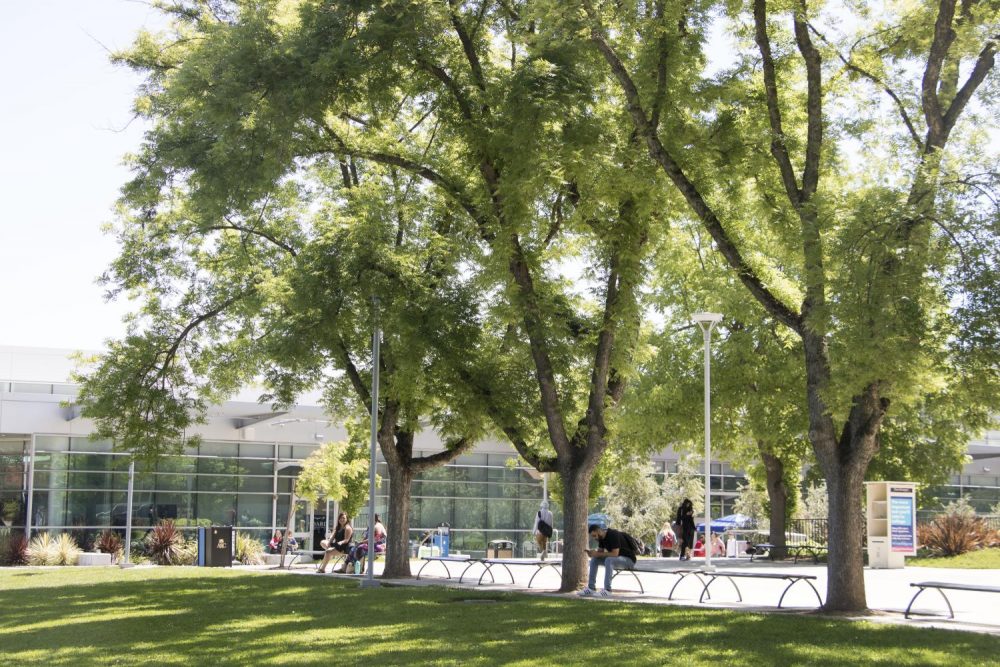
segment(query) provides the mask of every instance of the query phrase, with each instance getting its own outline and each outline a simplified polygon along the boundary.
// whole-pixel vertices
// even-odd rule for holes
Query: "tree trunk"
[[[787,507],[788,490],[784,480],[784,464],[781,459],[768,452],[763,451],[761,445],[759,445],[761,457],[765,467],[766,477],[766,485],[770,508],[769,515],[770,527],[769,542],[774,545],[773,554],[775,558],[784,558],[786,545]]]
[[[386,578],[411,578],[409,544],[409,518],[411,486],[414,474],[407,466],[389,466],[389,498],[387,522],[387,537],[385,567],[382,576]]]
[[[564,485],[563,512],[563,536],[562,579],[560,592],[571,592],[577,590],[586,577],[589,560],[584,551],[587,547],[589,537],[587,533],[587,517],[589,505],[589,489],[592,472],[574,468],[561,475]]]
[[[861,508],[862,489],[865,466],[840,464],[826,474],[829,502],[828,543],[829,548],[827,598],[823,609],[833,611],[858,611],[867,609],[862,545],[864,530]]]
[[[816,350],[825,351],[825,347],[812,345],[816,340],[806,336],[807,390],[810,406],[810,437],[816,457],[827,482],[829,507],[828,514],[828,576],[827,599],[823,609],[831,611],[863,611],[867,610],[863,558],[862,486],[867,468],[878,447],[878,434],[889,402],[880,396],[878,383],[872,383],[853,399],[851,410],[838,439],[834,434],[834,426],[817,387],[816,378],[829,377],[825,355],[817,360]]]

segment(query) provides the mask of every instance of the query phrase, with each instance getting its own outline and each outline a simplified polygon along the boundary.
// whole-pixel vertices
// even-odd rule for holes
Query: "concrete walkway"
[[[909,585],[915,582],[932,581],[1000,585],[1000,570],[979,570],[907,567],[893,570],[865,569],[865,585],[870,614],[838,617],[861,620],[987,633],[1000,636],[1000,600],[996,594],[958,591],[945,591],[955,612],[955,619],[947,618],[947,605],[936,590],[928,590],[920,596],[912,611],[935,615],[917,615],[905,620],[903,613],[917,589]],[[612,598],[588,598],[594,603],[616,600],[636,603],[708,607],[771,613],[812,613],[818,608],[816,595],[804,581],[790,587],[779,611],[777,604],[788,582],[776,579],[736,578],[743,599],[741,603],[730,581],[717,580],[710,588],[712,599],[699,604],[702,587],[695,577],[688,576],[675,588],[673,601],[667,598],[678,577],[667,573],[637,572],[646,593],[640,593],[635,580],[629,573],[614,578]],[[453,578],[447,579],[443,568],[433,564],[424,570],[420,579],[380,580],[388,584],[415,586],[442,585],[472,589],[513,591],[541,595],[565,597],[576,596],[555,592],[560,584],[559,575],[551,568],[544,568],[535,578],[530,590],[526,586],[537,568],[528,566],[511,566],[514,584],[508,582],[505,572],[498,572],[495,583],[477,584],[481,567],[475,567],[460,585],[457,577],[464,567],[451,567]],[[825,564],[779,562],[718,558],[712,564],[720,571],[749,571],[815,575],[813,583],[822,599],[826,600],[827,572]],[[704,565],[698,558],[681,564],[677,559],[642,558],[643,567],[670,570],[685,568],[696,569]],[[360,580],[357,575],[317,574],[314,568],[303,564],[292,569],[290,573]],[[415,559],[411,564],[411,571],[416,574],[423,562]],[[376,577],[381,574],[383,563],[378,560],[375,565]],[[602,570],[597,579],[600,588],[603,578]]]

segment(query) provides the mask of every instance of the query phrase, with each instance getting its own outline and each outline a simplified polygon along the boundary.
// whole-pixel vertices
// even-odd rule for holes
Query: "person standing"
[[[604,528],[598,524],[592,524],[588,526],[589,536],[598,542],[598,550],[585,550],[590,559],[588,585],[577,594],[583,596],[590,596],[599,595],[603,597],[609,597],[612,593],[611,584],[615,569],[633,569],[637,559],[637,552],[634,546],[637,542],[624,532],[609,528]],[[602,564],[605,568],[604,589],[598,593],[596,589],[596,578],[597,570]]]
[[[695,529],[693,504],[690,499],[685,498],[677,510],[676,519],[676,523],[680,524],[681,531],[680,539],[681,541],[679,561],[690,560],[690,554],[686,553],[694,548],[694,541]]]
[[[549,540],[553,534],[553,515],[549,508],[549,504],[547,500],[542,500],[540,508],[536,514],[532,531],[537,545],[540,559],[545,561],[547,554],[547,547]]]
[[[657,537],[657,543],[659,547],[661,557],[667,558],[671,556],[677,545],[677,537],[669,521],[663,523],[663,525],[660,532]]]

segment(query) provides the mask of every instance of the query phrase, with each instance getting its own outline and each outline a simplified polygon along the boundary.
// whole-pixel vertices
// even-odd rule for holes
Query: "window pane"
[[[272,497],[263,495],[240,494],[237,499],[239,514],[238,525],[244,527],[267,527],[271,525]]]
[[[230,492],[235,492],[238,478],[234,476],[210,475],[200,475],[197,477],[198,489],[199,492],[209,491],[214,492],[219,492],[223,491]]]
[[[36,452],[43,451],[53,452],[58,451],[67,451],[69,448],[69,438],[58,436],[36,436],[35,441],[35,446]]]
[[[273,477],[256,477],[244,476],[238,478],[240,491],[253,492],[264,492],[271,493],[273,486]]]
[[[237,443],[210,441],[203,441],[200,446],[199,453],[203,456],[217,456],[234,458],[238,455],[237,451],[238,447]]]
[[[272,459],[274,455],[274,445],[270,444],[248,443],[239,443],[239,455],[243,457]]]
[[[108,440],[91,440],[90,438],[78,437],[72,437],[70,440],[70,450],[84,452],[113,452],[113,447],[112,442]]]

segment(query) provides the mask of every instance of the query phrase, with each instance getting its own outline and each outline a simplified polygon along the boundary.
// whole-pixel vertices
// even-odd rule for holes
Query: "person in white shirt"
[[[535,518],[532,532],[537,545],[538,545],[539,557],[542,561],[546,559],[548,542],[553,533],[553,513],[548,509],[549,505],[547,500],[543,500],[538,511]]]

